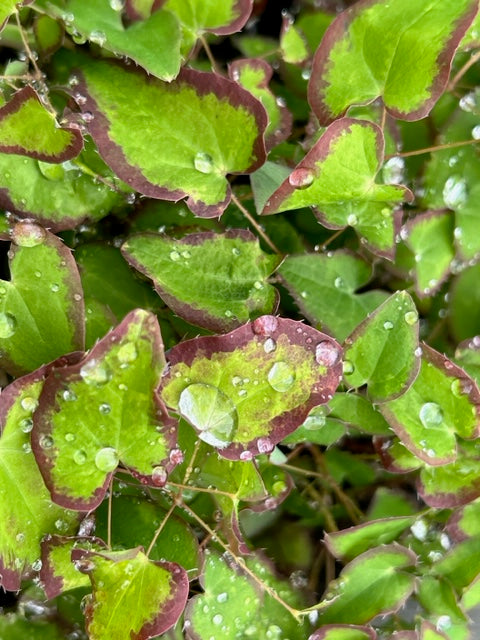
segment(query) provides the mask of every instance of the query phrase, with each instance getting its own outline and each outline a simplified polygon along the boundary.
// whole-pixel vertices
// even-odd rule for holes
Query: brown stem
[[[212,69],[213,72],[219,74],[219,70],[215,59],[213,55],[209,45],[207,41],[203,35],[200,35],[199,39],[203,47],[211,65]]]
[[[453,90],[460,80],[464,75],[480,58],[480,50],[479,50],[469,58],[469,59],[460,69],[450,81],[447,87],[447,91],[453,91]]]
[[[387,160],[393,157],[409,157],[414,156],[421,155],[442,150],[471,145],[480,142],[480,140],[474,139],[469,140],[461,141],[442,144],[424,148],[412,151],[402,152],[387,155],[384,160]]]
[[[257,232],[274,252],[279,255],[282,255],[282,253],[270,239],[261,226],[257,222],[250,213],[241,203],[232,191],[231,198],[232,201],[242,213],[248,221],[255,229]]]

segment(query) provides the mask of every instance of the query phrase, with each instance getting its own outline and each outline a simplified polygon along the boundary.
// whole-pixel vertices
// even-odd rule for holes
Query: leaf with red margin
[[[18,154],[51,163],[60,163],[75,157],[80,153],[83,147],[83,135],[77,126],[63,127],[58,127],[54,117],[42,104],[38,95],[31,87],[28,86],[16,92],[9,102],[0,108],[0,152]]]
[[[73,550],[72,557],[79,570],[87,574],[92,584],[93,593],[88,598],[85,611],[87,632],[91,640],[111,640],[115,638],[131,638],[137,640],[147,640],[163,633],[172,627],[177,621],[184,609],[188,595],[189,583],[186,571],[176,563],[168,562],[152,562],[142,551],[142,547],[125,551],[109,552],[100,553],[78,549]]]
[[[445,633],[441,631],[432,623],[427,621],[423,621],[421,626],[420,633],[420,640],[449,640],[450,636]]]
[[[266,215],[312,206],[317,207],[320,223],[330,228],[340,228],[350,225],[360,234],[373,250],[380,255],[392,258],[395,234],[399,231],[399,215],[393,211],[393,205],[404,200],[410,202],[414,199],[411,191],[402,185],[380,184],[374,181],[383,163],[384,151],[384,137],[380,128],[370,121],[344,118],[330,125],[300,163],[268,199],[261,214]]]
[[[22,577],[31,575],[34,571],[38,571],[41,557],[40,543],[46,535],[60,532],[74,533],[78,523],[78,514],[66,510],[52,503],[37,466],[31,449],[30,434],[33,425],[32,416],[37,406],[44,379],[54,367],[60,368],[78,360],[78,354],[59,360],[15,381],[1,391],[0,402],[0,583],[6,590],[16,591],[20,588]]]
[[[480,500],[478,499],[455,510],[451,515],[446,525],[446,531],[449,537],[457,542],[476,536],[480,536]]]
[[[262,103],[266,110],[269,118],[269,122],[265,134],[265,142],[267,151],[288,138],[291,132],[292,124],[292,115],[281,98],[276,98],[268,86],[273,74],[273,69],[265,60],[258,58],[236,60],[229,65],[229,77],[249,91]]]
[[[201,217],[219,217],[230,201],[231,191],[225,176],[229,173],[244,174],[256,170],[265,160],[263,134],[267,124],[266,112],[260,102],[238,84],[219,75],[184,68],[173,83],[167,84],[148,76],[138,69],[132,70],[111,62],[97,60],[94,64],[84,63],[79,73],[81,80],[78,87],[82,112],[89,112],[94,116],[87,125],[104,160],[120,178],[137,191],[150,197],[176,201],[188,196],[186,203],[195,214]],[[144,145],[138,145],[139,130],[146,141]],[[193,113],[201,121],[192,119]]]
[[[147,19],[153,12],[159,10],[166,0],[125,0],[124,11],[129,20],[134,21]]]
[[[337,624],[330,625],[325,625],[320,629],[312,634],[309,638],[309,640],[376,640],[377,636],[376,631],[371,627],[351,625]]]
[[[32,447],[46,484],[55,502],[80,511],[88,511],[95,508],[103,500],[112,476],[120,461],[143,483],[155,486],[157,476],[169,473],[182,454],[176,448],[176,422],[169,417],[155,390],[165,364],[162,341],[157,319],[152,313],[138,309],[129,313],[121,323],[94,346],[81,362],[65,369],[58,375],[50,375],[45,382],[34,421],[32,436]]]
[[[2,0],[0,8],[0,32],[6,24],[9,17],[16,12],[17,8],[31,4],[34,0]]]
[[[378,97],[382,97],[387,110],[395,119],[418,120],[427,115],[446,87],[455,50],[473,20],[478,8],[478,0],[431,0],[420,7],[417,0],[361,0],[338,16],[328,28],[314,58],[308,96],[311,107],[322,125],[328,124],[345,113],[351,105],[369,103]]]
[[[228,35],[240,31],[246,23],[252,11],[253,0],[223,0],[219,2],[215,0],[166,0],[163,7],[173,12],[179,19],[183,26],[185,31],[192,39],[198,37],[203,33],[208,32],[218,35]]]
[[[178,344],[168,352],[169,371],[162,379],[160,393],[166,404],[192,424],[201,439],[215,447],[222,457],[232,460],[249,460],[255,455],[271,452],[276,444],[303,422],[313,407],[327,402],[333,396],[341,377],[341,348],[334,339],[300,322],[269,316],[263,316],[225,335],[201,337]]]

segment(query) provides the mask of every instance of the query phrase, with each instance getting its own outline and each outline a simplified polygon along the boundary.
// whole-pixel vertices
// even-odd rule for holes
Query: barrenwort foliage
[[[476,636],[470,617],[480,602],[480,168],[480,23],[477,0],[5,0],[0,2],[1,55],[0,100],[0,584],[3,596],[0,637],[10,640],[376,640],[473,640]]]

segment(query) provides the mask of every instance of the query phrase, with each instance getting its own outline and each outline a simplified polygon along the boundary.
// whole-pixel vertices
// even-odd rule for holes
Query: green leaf
[[[16,92],[11,100],[0,108],[0,152],[18,154],[47,162],[60,163],[73,158],[79,154],[83,147],[83,137],[78,127],[58,127],[55,118],[43,105],[38,95],[31,87],[28,86]]]
[[[480,501],[478,499],[454,511],[447,523],[447,530],[449,535],[456,540],[462,540],[469,537],[480,536]]]
[[[420,640],[448,640],[449,636],[446,635],[438,630],[436,626],[431,623],[427,621],[423,621],[420,632]]]
[[[464,609],[468,611],[476,607],[480,604],[480,577],[477,577],[463,592],[461,600],[461,604]]]
[[[33,26],[35,35],[36,47],[42,54],[44,56],[48,56],[55,52],[62,44],[64,36],[64,31],[60,23],[46,15],[38,15]]]
[[[367,383],[369,395],[378,402],[396,397],[405,392],[417,375],[421,363],[415,352],[418,347],[418,314],[413,301],[405,290],[394,294],[364,321],[355,330],[345,342],[345,380],[350,387],[358,388]]]
[[[342,342],[365,317],[387,298],[387,294],[380,291],[370,291],[360,294],[354,292],[368,283],[372,274],[372,267],[359,257],[345,251],[337,251],[324,254],[320,253],[288,256],[278,269],[278,273],[302,313],[313,324],[319,326]]]
[[[478,437],[479,427],[478,415],[480,403],[480,393],[469,376],[459,367],[443,356],[424,344],[420,370],[416,379],[408,390],[400,397],[381,406],[381,410],[392,428],[405,446],[416,456],[431,466],[442,465],[453,462],[457,457],[457,435],[462,438],[471,439]]]
[[[82,65],[81,74],[82,79],[78,87],[82,112],[94,115],[87,125],[104,159],[120,178],[133,188],[147,196],[175,201],[188,195],[187,204],[196,215],[204,217],[215,217],[221,214],[230,200],[230,187],[225,177],[227,173],[251,173],[265,161],[263,134],[267,124],[266,114],[260,103],[238,84],[217,75],[184,68],[175,81],[167,84],[148,77],[138,70],[134,71],[106,61]],[[148,144],[138,147],[136,132],[142,130]],[[196,113],[200,120],[192,121],[192,113]]]
[[[263,316],[225,335],[199,338],[180,343],[169,351],[169,372],[162,378],[161,395],[166,404],[191,423],[201,439],[217,448],[222,456],[234,460],[249,460],[254,455],[271,452],[276,444],[303,422],[312,407],[326,402],[332,397],[340,379],[341,349],[333,339],[301,323],[272,316]]]
[[[381,414],[366,398],[358,394],[349,392],[350,393],[336,393],[330,401],[329,405],[331,412],[330,417],[338,419],[349,426],[360,430],[360,431],[374,435],[390,435],[391,431],[390,427]]]
[[[443,92],[448,80],[451,62],[457,47],[477,12],[478,6],[476,0],[431,0],[419,10],[418,2],[401,0],[364,0],[339,15],[329,27],[315,55],[309,87],[309,102],[321,124],[326,124],[343,115],[351,105],[369,103],[380,96],[389,112],[395,119],[415,120],[425,117]]]
[[[93,509],[102,501],[115,468],[121,461],[141,481],[155,486],[157,478],[162,477],[177,463],[181,452],[174,448],[176,435],[175,422],[169,418],[154,391],[165,363],[158,322],[154,315],[141,309],[129,313],[121,324],[103,338],[79,364],[63,370],[62,375],[51,376],[46,380],[35,419],[32,441],[33,450],[45,481],[56,502],[81,511]]]
[[[41,620],[23,617],[15,613],[4,613],[0,620],[0,632],[1,636],[10,640],[65,640],[65,630],[55,623],[40,619]]]
[[[13,374],[28,372],[66,353],[84,348],[84,318],[83,295],[78,271],[70,250],[56,237],[38,225],[28,222],[22,222],[14,226],[12,232],[13,243],[10,256],[11,281],[0,281],[0,362],[7,371]]]
[[[455,352],[455,361],[477,382],[477,386],[480,382],[480,337],[474,337],[473,340],[467,340],[460,343]]]
[[[417,597],[421,605],[429,615],[428,617],[435,620],[437,629],[445,629],[448,636],[440,636],[455,639],[464,639],[469,637],[467,618],[459,606],[455,592],[449,582],[434,575],[424,575],[419,582],[417,593]],[[450,635],[455,629],[457,633]]]
[[[17,11],[17,7],[19,8],[26,5],[31,4],[32,0],[1,0],[0,7],[0,30],[3,29],[9,17]]]
[[[377,451],[385,468],[392,473],[408,473],[417,469],[423,466],[422,462],[406,448],[403,442],[396,438],[384,438],[376,437],[374,441]]]
[[[431,570],[433,575],[446,578],[460,594],[465,587],[467,587],[477,577],[480,572],[480,537],[475,537],[459,543],[442,559],[435,563]]]
[[[177,15],[186,32],[195,38],[199,37],[202,33],[209,32],[219,35],[227,35],[240,31],[247,21],[252,10],[253,0],[224,0],[220,3],[215,0],[167,0],[163,6]]]
[[[3,390],[1,395],[0,424],[2,434],[0,440],[0,562],[1,583],[6,590],[19,590],[22,576],[37,572],[42,568],[40,544],[45,535],[56,533],[73,533],[77,523],[77,515],[52,503],[35,461],[30,442],[30,432],[33,426],[32,416],[38,405],[38,399],[43,385],[43,381],[51,368],[49,365],[15,381]],[[64,366],[68,361],[54,363],[59,367]]]
[[[132,266],[153,280],[156,290],[171,310],[190,323],[215,331],[227,331],[261,315],[276,312],[279,296],[277,290],[266,282],[281,260],[278,256],[265,254],[260,248],[258,241],[249,231],[233,230],[222,234],[207,232],[187,235],[179,240],[158,234],[144,234],[130,237],[122,248],[123,254]],[[196,274],[195,279],[190,278],[192,273]]]
[[[277,164],[267,160],[261,167],[251,174],[250,180],[252,188],[256,211],[260,213],[271,196],[285,179],[289,176],[290,172],[289,168],[283,165]]]
[[[415,271],[416,291],[420,297],[433,295],[437,291],[449,275],[449,268],[455,255],[453,244],[453,229],[454,223],[451,212],[429,212],[418,216],[413,219],[402,229],[401,236],[406,236],[406,243],[415,255]]]
[[[282,444],[297,444],[303,442],[309,442],[328,446],[338,441],[346,433],[346,425],[338,420],[328,418],[326,415],[328,411],[328,407],[322,406],[317,406],[312,409],[303,423],[292,433],[282,440]]]
[[[163,2],[163,0],[125,0],[124,10],[128,18],[133,21],[138,20],[146,20],[154,11],[158,10]],[[120,11],[122,5],[118,5]]]
[[[415,520],[415,516],[397,517],[393,517],[381,519],[339,531],[325,534],[325,541],[330,553],[336,557],[347,561],[376,546],[383,544],[388,544],[396,540]]]
[[[243,59],[234,61],[229,67],[229,77],[241,85],[255,96],[263,105],[267,112],[269,121],[265,133],[265,143],[268,151],[290,136],[292,125],[292,116],[281,98],[276,98],[268,86],[273,74],[273,69],[266,61],[259,58]]]
[[[78,568],[89,576],[93,590],[92,596],[88,599],[85,611],[87,622],[87,630],[90,640],[110,640],[114,638],[135,638],[139,640],[147,640],[166,631],[176,623],[182,612],[188,596],[188,578],[184,569],[175,563],[150,561],[140,548],[123,551],[98,553],[80,550],[73,550],[72,557],[77,563]]]
[[[305,62],[309,57],[309,52],[306,40],[301,31],[294,23],[293,18],[289,15],[284,15],[283,18],[282,27],[280,35],[280,48],[283,60],[288,63],[293,64],[300,64]]]
[[[362,626],[333,624],[331,625],[325,625],[320,629],[310,636],[309,640],[375,640],[377,636],[373,628]]]
[[[330,583],[326,597],[321,603],[323,607],[319,611],[319,620],[320,624],[343,623],[363,624],[379,614],[385,614],[396,611],[408,597],[414,588],[415,576],[405,570],[415,565],[416,557],[410,550],[398,545],[386,545],[363,553],[345,567],[336,580]]]
[[[448,303],[448,314],[449,322],[454,338],[459,341],[477,336],[480,332],[480,287],[478,286],[480,274],[480,264],[476,264],[464,270],[452,281]]]
[[[384,138],[379,126],[369,121],[344,118],[329,126],[312,148],[265,204],[262,214],[271,214],[311,206],[318,207],[320,222],[330,228],[341,228],[348,225],[353,227],[378,254],[391,258],[394,247],[394,238],[398,224],[391,205],[404,200],[413,201],[413,194],[404,186],[376,183],[375,179],[383,161],[384,147]]]

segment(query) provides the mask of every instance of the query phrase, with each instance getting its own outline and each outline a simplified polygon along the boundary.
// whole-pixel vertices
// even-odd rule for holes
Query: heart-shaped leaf
[[[111,640],[115,638],[134,638],[138,640],[147,640],[163,633],[175,624],[183,611],[188,596],[189,582],[185,570],[176,563],[166,562],[153,562],[142,552],[140,547],[132,550],[100,553],[76,549],[72,553],[72,558],[77,564],[78,569],[88,575],[92,584],[93,592],[86,605],[85,614],[87,622],[87,630],[90,640]]]
[[[366,316],[381,304],[387,297],[386,293],[376,290],[356,295],[355,291],[367,284],[372,275],[372,268],[361,258],[346,251],[337,251],[324,254],[320,253],[287,256],[277,271],[279,275],[303,314],[313,325],[321,327],[340,341],[344,340]]]
[[[13,226],[10,265],[11,281],[0,281],[0,362],[7,371],[13,374],[29,372],[43,364],[71,351],[84,349],[84,318],[83,295],[78,270],[70,250],[55,236],[36,224],[24,222]],[[50,313],[44,314],[46,306]]]
[[[185,32],[196,38],[206,31],[219,35],[227,35],[240,31],[247,21],[252,10],[253,0],[224,0],[220,3],[215,0],[166,0],[163,7],[173,12],[179,19],[183,26]]]
[[[208,232],[193,234],[177,239],[157,234],[142,234],[129,238],[122,248],[122,252],[131,265],[152,279],[157,292],[173,311],[190,323],[215,331],[228,331],[258,316],[276,311],[279,298],[277,290],[265,281],[282,259],[277,256],[265,254],[260,248],[258,241],[248,230],[233,230],[222,234]]]
[[[364,321],[357,328],[345,342],[345,380],[349,386],[357,388],[367,384],[370,396],[377,401],[384,401],[402,394],[415,378],[419,370],[420,360],[416,353],[418,346],[418,316],[413,299],[403,290],[394,294]]]
[[[9,102],[0,108],[0,152],[24,155],[39,160],[52,163],[60,163],[73,158],[79,154],[83,147],[83,137],[78,127],[58,127],[54,117],[42,104],[38,95],[31,87],[28,86],[16,92]]]
[[[377,636],[375,630],[370,627],[351,625],[331,624],[333,625],[326,625],[310,636],[309,640],[376,640]]]
[[[391,205],[402,200],[413,201],[413,194],[404,186],[379,184],[375,180],[383,161],[384,139],[381,129],[371,121],[343,118],[329,126],[305,157],[266,202],[262,214],[271,214],[304,207],[315,206],[319,211],[319,220],[326,226],[334,229],[351,225],[376,252],[386,256],[391,256],[398,224]]]
[[[139,70],[128,69],[106,61],[82,65],[77,101],[84,113],[91,113],[88,126],[102,156],[117,175],[133,188],[147,196],[176,201],[188,195],[187,204],[196,215],[207,217],[220,216],[230,200],[230,187],[225,177],[227,173],[251,173],[265,161],[263,134],[267,124],[266,113],[259,101],[237,84],[217,74],[183,69],[175,81],[169,84],[148,77]],[[142,131],[148,141],[146,149],[137,145],[136,131]],[[201,114],[201,122],[192,122],[191,113]]]
[[[0,406],[0,566],[1,583],[5,590],[19,590],[22,576],[29,575],[40,570],[42,565],[40,544],[45,535],[57,533],[75,533],[78,517],[74,512],[68,511],[52,503],[39,471],[32,452],[30,437],[33,424],[32,416],[38,405],[38,399],[46,376],[51,369],[50,365],[16,380],[2,391]],[[64,359],[53,364],[59,367],[69,363]]]
[[[309,101],[321,124],[327,124],[344,114],[351,105],[369,103],[380,96],[392,117],[408,120],[415,120],[425,117],[443,92],[447,83],[455,50],[476,14],[478,7],[477,0],[433,0],[420,8],[416,0],[362,0],[338,16],[329,27],[315,55],[309,87]]]
[[[55,501],[60,504],[82,511],[93,509],[102,501],[113,473],[121,461],[143,482],[154,485],[157,477],[166,473],[177,463],[180,452],[174,448],[176,440],[175,422],[169,418],[154,391],[165,363],[160,332],[156,316],[144,310],[136,310],[128,314],[121,324],[103,338],[78,364],[62,370],[61,375],[48,376],[43,389],[32,435],[32,446],[44,479]]]
[[[305,63],[310,56],[306,40],[300,29],[295,25],[292,16],[288,14],[283,16],[282,25],[280,36],[280,48],[282,57],[285,62],[292,64],[300,64]]]
[[[249,460],[254,455],[271,452],[276,444],[303,422],[312,407],[326,402],[333,396],[341,375],[341,348],[332,338],[298,322],[271,316],[263,316],[223,336],[201,337],[181,343],[169,350],[169,373],[162,378],[161,395],[166,404],[191,423],[201,439],[217,448],[222,456],[234,460]]]

